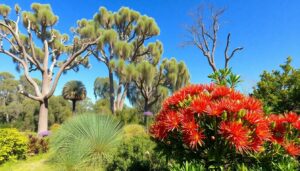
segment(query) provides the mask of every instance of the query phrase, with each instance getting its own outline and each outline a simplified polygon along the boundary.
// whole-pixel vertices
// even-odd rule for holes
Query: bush
[[[166,170],[165,164],[163,159],[153,150],[156,146],[155,142],[152,141],[145,131],[144,127],[140,125],[134,124],[132,125],[128,125],[124,127],[124,132],[122,142],[115,153],[111,162],[108,166],[108,170],[132,171],[141,170]]]
[[[57,132],[53,134],[50,140],[50,149],[54,151],[53,161],[68,170],[79,170],[86,169],[91,170],[95,168],[104,168],[107,161],[110,160],[112,152],[118,145],[120,141],[121,129],[120,123],[112,118],[113,117],[105,115],[89,114],[83,114],[72,118],[61,125]]]
[[[53,134],[54,133],[59,129],[60,125],[61,124],[55,123],[52,125],[51,124],[50,130]]]
[[[26,159],[27,145],[28,140],[26,136],[21,133],[16,129],[10,128],[3,128],[5,129],[0,129],[0,164],[1,164],[9,160],[13,160]]]
[[[116,114],[117,118],[123,123],[126,125],[127,124],[138,124],[142,122],[142,113],[137,110],[138,109],[129,108],[125,108],[121,111],[117,111]]]
[[[296,141],[286,141],[285,138],[290,137],[297,139],[297,129],[293,130],[293,134],[286,136],[281,135],[291,131],[292,127],[287,125],[287,122],[283,117],[276,120],[280,120],[280,125],[269,120],[263,111],[261,102],[251,97],[247,97],[236,91],[228,87],[211,84],[212,85],[192,85],[184,88],[175,93],[164,102],[162,109],[156,117],[150,131],[158,143],[158,147],[169,159],[173,159],[180,164],[184,164],[187,161],[202,163],[207,169],[213,167],[215,168],[236,169],[239,163],[243,162],[250,165],[255,162],[260,163],[260,154],[268,153],[267,158],[272,161],[272,157],[278,155],[278,151],[267,148],[264,145],[271,143],[278,143],[277,138],[286,143],[282,143],[285,150],[292,156],[298,156],[300,153],[300,147]],[[294,126],[300,125],[300,117],[295,114],[289,114],[290,119],[292,119]]]
[[[28,151],[29,155],[34,155],[42,153],[46,153],[49,149],[49,139],[46,137],[39,137],[34,134],[29,134],[28,137]]]
[[[147,133],[144,126],[137,124],[130,124],[125,126],[124,126],[123,130],[124,134],[123,132],[123,138],[128,139],[129,139],[136,136],[147,136]]]

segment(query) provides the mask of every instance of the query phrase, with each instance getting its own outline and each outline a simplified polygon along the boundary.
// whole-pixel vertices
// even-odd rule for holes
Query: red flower
[[[296,114],[297,113],[291,112],[285,115],[285,117],[287,122],[292,123],[296,123],[299,119],[298,115]]]
[[[221,122],[220,124],[220,128],[219,132],[230,144],[234,146],[237,151],[241,153],[248,150],[249,148],[250,142],[248,141],[249,137],[249,131],[247,128],[243,127],[242,123],[236,122]]]
[[[252,111],[257,111],[255,110],[261,111],[262,109],[262,105],[260,101],[256,99],[249,97],[247,98],[243,101],[245,109]]]
[[[297,120],[297,121],[293,123],[293,127],[300,131],[300,120]]]
[[[289,154],[293,156],[299,156],[300,154],[300,147],[299,145],[295,145],[295,143],[291,142],[293,143],[287,143],[283,145],[283,146],[287,152]]]
[[[191,110],[192,110],[197,113],[200,114],[204,112],[208,103],[208,100],[204,98],[196,98],[191,104],[190,106]]]
[[[219,86],[217,87],[213,90],[211,94],[213,98],[217,98],[227,96],[229,93],[230,95],[231,89],[225,86]]]
[[[264,123],[258,123],[255,130],[255,133],[258,139],[259,138],[261,140],[268,140],[270,139],[272,135],[269,128],[268,124],[266,122]]]
[[[197,131],[195,130],[193,131],[184,132],[183,136],[183,140],[185,144],[189,146],[189,147],[193,149],[197,148],[198,143],[201,146],[203,144],[203,140],[205,137],[202,133],[201,131]]]
[[[245,116],[244,117],[245,121],[246,120],[251,124],[256,124],[263,121],[263,117],[262,113],[256,112],[254,112],[250,111],[252,112],[247,112]]]
[[[286,129],[284,125],[282,124],[276,124],[275,128],[273,129],[272,130],[272,140],[280,144],[282,144],[284,140],[285,132],[286,134]]]
[[[178,127],[180,123],[180,119],[177,113],[172,111],[170,112],[165,115],[165,119],[161,122],[164,122],[165,128],[168,131],[172,131]]]
[[[221,115],[223,111],[222,106],[217,103],[211,103],[206,107],[205,111],[208,115],[215,116],[219,116],[217,117],[221,116]]]
[[[150,129],[150,133],[156,138],[160,139],[161,140],[165,138],[166,136],[167,138],[167,132],[165,128],[164,129],[164,125],[158,122],[156,124],[152,125]]]
[[[257,137],[255,137],[252,142],[250,146],[250,147],[253,151],[260,152],[264,150],[264,149],[263,145],[264,141]]]

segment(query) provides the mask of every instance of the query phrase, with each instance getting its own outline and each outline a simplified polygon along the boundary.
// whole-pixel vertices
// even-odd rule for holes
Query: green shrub
[[[156,144],[150,139],[149,135],[147,135],[143,126],[135,124],[131,125],[128,125],[124,127],[123,137],[122,141],[113,157],[113,159],[108,166],[108,170],[130,171],[143,170],[168,170],[164,164],[165,160],[159,156],[159,154],[154,151]]]
[[[50,143],[51,150],[53,150],[53,161],[58,164],[61,165],[62,169],[71,170],[83,170],[85,169],[90,170],[104,168],[106,163],[110,159],[112,152],[118,145],[120,139],[121,131],[121,127],[119,122],[115,120],[110,116],[105,115],[89,114],[83,114],[75,117],[62,124],[60,128],[51,136]]]
[[[126,125],[127,124],[135,124],[142,123],[142,113],[137,110],[138,109],[130,108],[125,108],[121,111],[117,111],[116,114],[116,116],[120,121]]]
[[[144,127],[144,126],[137,124],[131,124],[124,126],[123,131],[123,137],[126,139],[131,138],[137,136],[147,136],[147,133]]]
[[[52,133],[56,132],[59,128],[60,126],[61,125],[57,123],[53,123],[55,124],[51,125],[50,129],[51,133]]]
[[[16,129],[12,128],[3,128],[5,129],[0,129],[0,164],[1,164],[9,160],[13,160],[26,159],[27,145],[28,140],[26,136],[21,133]]]

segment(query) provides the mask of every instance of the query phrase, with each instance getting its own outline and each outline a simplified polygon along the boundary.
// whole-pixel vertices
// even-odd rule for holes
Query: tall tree
[[[83,83],[81,81],[77,81],[73,80],[75,81],[70,81],[65,84],[63,88],[62,95],[65,99],[73,101],[72,102],[72,106],[73,116],[76,112],[76,102],[79,101],[84,100],[86,97],[87,92],[85,87]]]
[[[206,5],[201,5],[192,15],[194,22],[193,24],[187,27],[188,34],[190,39],[183,43],[184,46],[189,45],[194,46],[199,49],[202,54],[207,60],[209,65],[214,73],[218,72],[223,70],[227,72],[229,68],[229,62],[234,56],[237,52],[243,50],[243,47],[239,47],[235,48],[230,52],[231,33],[227,33],[226,44],[224,50],[224,67],[222,68],[217,67],[215,60],[215,56],[219,39],[218,35],[220,27],[220,18],[226,10],[223,8],[215,8],[209,5],[210,17],[206,17],[207,12],[205,9]],[[226,78],[221,75],[217,82],[221,82]]]
[[[147,61],[144,61],[135,65],[135,67],[132,80],[137,91],[131,92],[131,96],[130,100],[142,106],[142,111],[146,112],[152,109],[151,107],[157,103],[160,100],[164,99],[168,95],[189,83],[190,76],[187,68],[183,62],[178,62],[173,58],[169,60],[165,58],[160,65],[157,64],[155,65]]]
[[[39,102],[40,106],[38,132],[46,131],[48,128],[48,101],[55,91],[57,84],[62,74],[71,69],[77,71],[79,66],[79,65],[88,66],[87,62],[87,58],[89,54],[86,50],[91,45],[97,44],[97,36],[91,37],[86,37],[89,33],[79,36],[74,36],[73,40],[69,42],[69,36],[54,29],[58,21],[58,17],[53,12],[50,5],[46,4],[33,3],[31,6],[32,11],[24,11],[21,13],[20,7],[16,4],[14,9],[16,14],[16,19],[9,18],[11,9],[8,5],[0,4],[0,15],[2,18],[0,21],[0,52],[13,59],[17,66],[18,70],[23,70],[24,74],[26,78],[34,89],[34,94],[29,93],[22,89],[19,90],[20,93],[27,97]],[[30,74],[35,71],[41,74],[42,85],[40,87]],[[24,29],[21,29],[19,25],[20,21],[23,23]],[[24,33],[20,32],[25,29],[27,31]]]
[[[281,70],[274,70],[271,72],[264,71],[260,76],[260,80],[254,88],[253,94],[256,98],[261,99],[265,106],[268,112],[283,113],[283,112],[294,111],[300,113],[300,69],[293,68],[291,64],[292,58],[288,56],[286,63],[280,66]]]
[[[118,12],[113,12],[101,7],[98,13],[95,14],[93,20],[88,20],[84,19],[79,22],[82,27],[77,28],[77,32],[80,34],[86,30],[94,31],[96,33],[101,32],[103,36],[97,45],[89,48],[90,51],[98,60],[106,65],[108,71],[109,85],[110,108],[113,113],[117,110],[122,110],[124,102],[128,90],[129,84],[125,79],[120,79],[118,75],[116,75],[118,79],[117,82],[117,91],[114,87],[114,81],[115,77],[114,70],[115,60],[123,60],[127,63],[135,63],[143,60],[158,61],[156,57],[160,56],[162,52],[162,44],[158,41],[146,44],[146,42],[153,37],[158,35],[160,31],[154,19],[145,15],[142,15],[138,12],[125,7],[120,8]]]

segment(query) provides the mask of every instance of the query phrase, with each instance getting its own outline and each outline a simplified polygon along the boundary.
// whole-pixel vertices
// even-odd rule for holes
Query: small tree
[[[87,95],[86,89],[84,85],[81,81],[70,81],[66,83],[63,88],[62,95],[65,99],[73,101],[72,102],[72,106],[73,116],[76,112],[76,102],[79,101],[84,100],[86,97],[86,93]]]
[[[46,4],[33,3],[31,6],[32,11],[23,11],[22,14],[19,5],[15,5],[16,20],[9,18],[11,9],[9,6],[4,5],[0,5],[0,15],[2,18],[0,21],[0,53],[12,58],[15,63],[16,63],[18,70],[23,70],[26,78],[30,84],[34,89],[34,94],[29,93],[20,87],[19,92],[25,96],[39,102],[40,106],[38,132],[46,131],[48,128],[48,101],[55,91],[57,84],[62,74],[71,69],[78,71],[79,65],[88,66],[87,56],[90,54],[85,52],[88,47],[97,43],[97,35],[93,38],[79,37],[74,36],[73,41],[69,41],[69,36],[54,29],[59,18],[53,12],[50,5]],[[30,74],[35,71],[41,74],[42,85],[40,87]],[[19,25],[21,20],[23,24],[25,33],[21,33],[22,30]]]
[[[300,113],[300,69],[293,68],[291,65],[292,59],[291,57],[288,57],[286,63],[280,66],[282,71],[278,70],[274,70],[271,72],[264,71],[260,76],[260,80],[254,88],[253,95],[257,98],[261,99],[263,101],[266,108],[269,112],[284,113],[282,112],[294,111]]]

